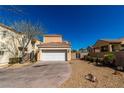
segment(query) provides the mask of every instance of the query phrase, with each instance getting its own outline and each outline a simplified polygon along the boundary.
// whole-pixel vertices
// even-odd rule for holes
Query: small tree
[[[78,51],[73,49],[71,52],[76,52]]]
[[[24,61],[24,57],[26,56],[25,51],[25,49],[27,49],[29,44],[30,44],[32,39],[35,37],[42,36],[43,34],[43,29],[40,24],[34,24],[28,21],[21,21],[19,22],[15,22],[12,24],[12,28],[16,30],[18,32],[20,32],[21,36],[21,38],[17,38],[21,48],[21,52],[22,62],[21,63],[25,62]]]

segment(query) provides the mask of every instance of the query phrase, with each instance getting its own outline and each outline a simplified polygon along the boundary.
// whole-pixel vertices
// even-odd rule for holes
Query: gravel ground
[[[116,75],[112,74],[114,71],[114,69],[107,67],[102,67],[96,66],[92,63],[89,64],[87,61],[78,60],[74,60],[70,62],[71,68],[72,68],[72,72],[70,78],[59,87],[66,88],[96,88],[94,87],[101,88],[123,88],[124,86],[124,72],[119,72],[121,71],[117,72],[120,74]],[[92,74],[97,78],[98,82],[92,82],[85,79],[85,75],[89,74],[87,73],[91,73]]]

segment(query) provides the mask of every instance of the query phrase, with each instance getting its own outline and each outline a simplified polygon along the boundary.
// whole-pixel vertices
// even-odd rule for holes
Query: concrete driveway
[[[31,87],[36,88],[42,88],[42,87],[44,88],[59,87],[63,82],[69,78],[71,71],[70,64],[69,66],[68,62],[39,62],[33,65],[20,68],[12,69],[3,69],[5,68],[0,69],[0,87],[11,88],[33,88]]]

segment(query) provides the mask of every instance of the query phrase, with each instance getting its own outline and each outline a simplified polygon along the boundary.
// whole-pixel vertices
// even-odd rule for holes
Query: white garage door
[[[66,61],[66,51],[54,50],[44,50],[43,52],[42,50],[41,60],[44,61]]]

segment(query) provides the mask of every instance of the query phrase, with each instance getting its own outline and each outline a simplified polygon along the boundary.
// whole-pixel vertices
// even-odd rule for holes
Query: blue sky
[[[81,5],[83,6],[17,6],[15,7],[23,11],[24,14],[16,14],[8,12],[2,11],[0,13],[1,17],[2,16],[4,17],[0,19],[0,21],[6,24],[8,20],[8,19],[12,21],[11,22],[18,20],[26,19],[30,20],[34,23],[37,22],[41,22],[41,23],[46,30],[46,33],[49,34],[62,34],[64,39],[70,41],[72,44],[72,48],[74,49],[85,48],[90,45],[93,45],[97,39],[114,39],[124,37],[124,6],[85,6]],[[4,8],[9,7],[11,6],[0,6],[0,7]]]

